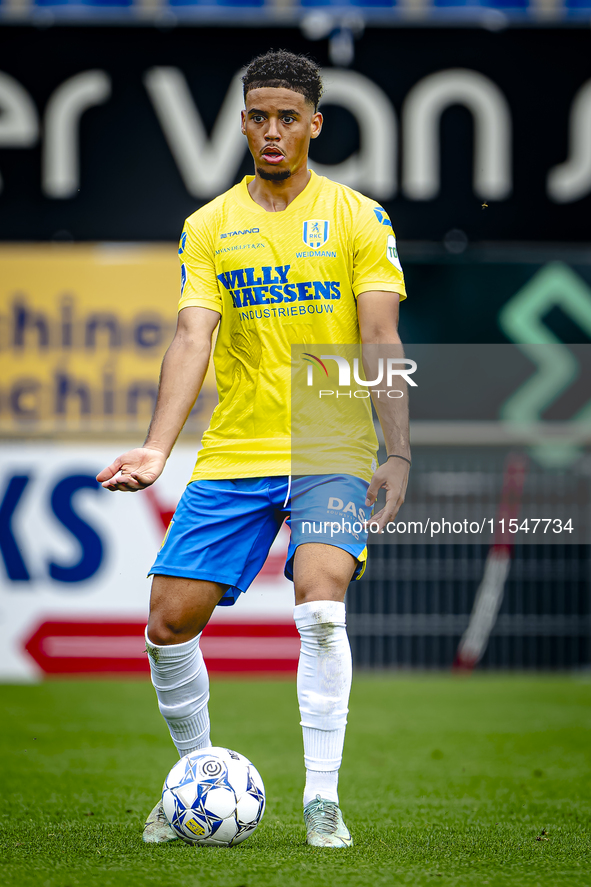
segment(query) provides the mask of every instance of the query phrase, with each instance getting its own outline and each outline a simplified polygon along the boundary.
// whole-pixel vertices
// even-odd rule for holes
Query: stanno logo
[[[230,232],[221,233],[219,238],[224,239],[230,237],[246,235],[254,234],[255,233],[259,233],[260,228],[250,228],[252,229],[238,230]]]
[[[329,221],[325,220],[308,220],[303,223],[303,241],[309,247],[314,250],[318,250],[326,243],[329,238]]]

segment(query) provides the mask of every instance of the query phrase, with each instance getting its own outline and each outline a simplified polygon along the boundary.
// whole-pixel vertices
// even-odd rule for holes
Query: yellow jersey
[[[407,297],[392,226],[383,208],[356,191],[312,173],[305,189],[281,212],[268,212],[251,198],[247,186],[254,177],[250,176],[190,216],[185,223],[179,246],[182,286],[179,310],[194,305],[217,311],[221,316],[214,353],[214,362],[219,401],[204,439],[191,480],[291,475],[291,379],[292,345],[360,343],[356,298],[366,291],[389,291]],[[369,449],[357,476],[372,479],[372,456]]]

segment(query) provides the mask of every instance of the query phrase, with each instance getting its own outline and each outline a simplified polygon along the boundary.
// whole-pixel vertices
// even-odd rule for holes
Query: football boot
[[[315,799],[304,808],[304,820],[306,828],[306,843],[311,846],[320,847],[342,848],[351,846],[353,842],[349,831],[345,824],[338,803],[322,799],[318,793]]]
[[[179,840],[179,837],[170,825],[163,808],[162,800],[160,799],[148,816],[145,823],[142,838],[145,843],[163,843],[175,840]]]

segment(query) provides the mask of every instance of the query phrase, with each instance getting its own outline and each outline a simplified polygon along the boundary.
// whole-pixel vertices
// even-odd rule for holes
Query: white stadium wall
[[[194,446],[179,445],[151,496],[145,492],[135,494],[109,493],[93,483],[94,475],[118,454],[118,444],[88,445],[22,442],[2,447],[0,481],[1,556],[0,561],[0,618],[3,640],[0,650],[0,680],[35,680],[47,675],[89,673],[149,673],[142,634],[147,615],[150,581],[145,577],[164,534],[164,525],[190,475],[195,456]],[[283,576],[286,537],[279,536],[264,569],[248,593],[232,608],[218,608],[203,638],[203,648],[211,671],[293,671],[300,647],[292,619],[293,587]]]

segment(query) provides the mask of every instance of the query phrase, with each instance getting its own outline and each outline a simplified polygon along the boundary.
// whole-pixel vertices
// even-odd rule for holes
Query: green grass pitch
[[[157,799],[163,779],[176,756],[156,707],[153,691],[147,681],[48,682],[38,686],[0,686],[1,879],[9,887],[248,887],[422,885],[554,887],[591,884],[591,682],[582,679],[475,676],[468,680],[439,677],[355,677],[340,788],[341,804],[356,844],[351,850],[320,850],[305,846],[301,810],[303,767],[295,688],[289,681],[214,681],[211,704],[214,743],[235,748],[252,759],[267,785],[267,811],[256,834],[236,849],[192,848],[179,842],[161,846],[141,844],[142,821]]]

